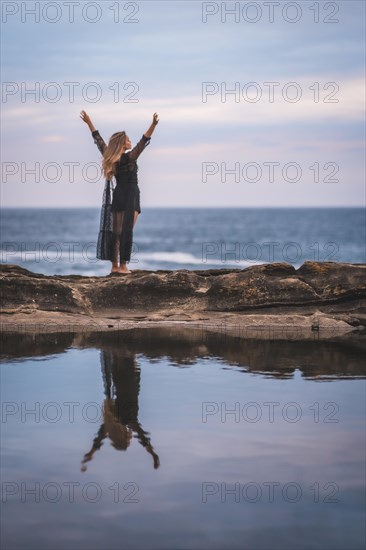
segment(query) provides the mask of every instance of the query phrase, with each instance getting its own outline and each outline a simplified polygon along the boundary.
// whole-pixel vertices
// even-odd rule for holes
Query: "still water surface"
[[[169,330],[78,336],[65,334],[30,337],[6,336],[1,370],[2,414],[2,549],[226,549],[356,549],[364,547],[364,514],[365,510],[364,445],[365,386],[362,350],[346,343],[249,341]]]

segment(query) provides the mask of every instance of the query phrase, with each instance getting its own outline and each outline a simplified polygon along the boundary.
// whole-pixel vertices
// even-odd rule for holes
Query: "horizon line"
[[[214,209],[291,209],[342,209],[351,208],[364,209],[366,205],[319,205],[314,206],[310,205],[306,206],[297,205],[259,206],[252,206],[145,206],[143,210],[164,209],[207,209],[205,210]],[[28,210],[43,209],[57,210],[64,209],[100,209],[101,206],[46,206],[2,206],[0,210],[12,209],[17,210],[24,209]]]

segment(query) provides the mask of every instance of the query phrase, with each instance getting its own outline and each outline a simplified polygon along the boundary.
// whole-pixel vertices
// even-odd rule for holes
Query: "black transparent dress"
[[[144,135],[131,151],[122,154],[116,165],[115,177],[117,186],[113,189],[111,180],[106,179],[103,195],[100,223],[100,229],[97,244],[97,258],[117,263],[119,254],[121,262],[130,262],[133,239],[134,211],[141,213],[140,200],[140,193],[137,174],[138,170],[137,159],[144,149],[150,143],[150,139]],[[106,144],[97,130],[92,133],[94,141],[103,156]]]

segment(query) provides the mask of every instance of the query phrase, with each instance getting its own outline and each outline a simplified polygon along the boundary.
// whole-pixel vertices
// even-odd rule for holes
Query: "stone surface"
[[[288,263],[276,263],[253,266],[242,270],[236,269],[157,271],[135,270],[131,274],[100,277],[90,277],[74,275],[48,276],[31,272],[16,265],[0,264],[1,305],[0,318],[2,330],[10,332],[63,332],[123,330],[136,327],[180,325],[217,332],[226,332],[242,338],[307,339],[321,336],[327,338],[362,335],[366,324],[366,265],[334,262],[305,262],[298,270]]]

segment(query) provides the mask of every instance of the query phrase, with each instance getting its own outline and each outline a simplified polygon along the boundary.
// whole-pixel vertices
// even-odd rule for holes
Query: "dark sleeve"
[[[102,424],[96,436],[93,441],[92,451],[98,450],[101,448],[103,440],[104,439],[107,437],[104,424]]]
[[[128,154],[130,160],[137,160],[137,159],[142,152],[149,143],[151,138],[147,138],[144,134],[139,142],[136,145]]]
[[[151,445],[150,437],[148,432],[145,432],[139,422],[131,422],[127,424],[136,434],[138,440],[143,447],[147,447],[147,446]]]
[[[97,146],[102,155],[103,155],[106,145],[103,139],[100,135],[98,130],[95,131],[91,133],[94,140],[94,142]]]
[[[83,462],[87,462],[87,461],[91,460],[92,457],[95,451],[100,449],[103,443],[103,440],[107,437],[107,433],[106,433],[104,424],[102,424],[96,436],[93,441],[93,444],[89,452],[84,455],[84,458]]]

